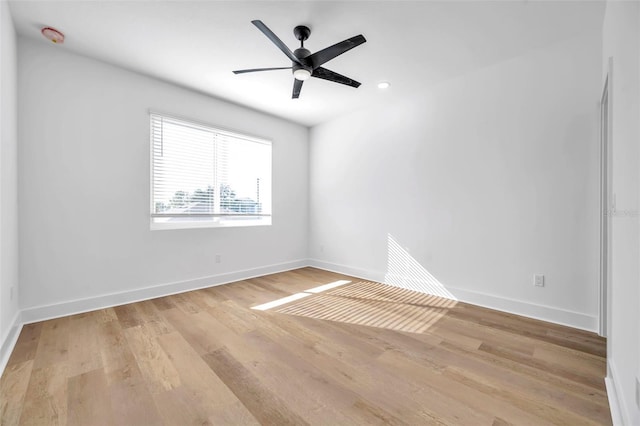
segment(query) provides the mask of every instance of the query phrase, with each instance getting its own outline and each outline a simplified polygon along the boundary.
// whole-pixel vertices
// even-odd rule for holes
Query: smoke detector
[[[63,33],[54,28],[50,27],[45,27],[41,29],[41,31],[42,35],[46,38],[52,42],[56,44],[62,44],[64,43],[64,39],[65,37]]]

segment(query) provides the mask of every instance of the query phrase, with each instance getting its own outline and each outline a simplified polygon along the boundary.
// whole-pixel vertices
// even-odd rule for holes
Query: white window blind
[[[152,223],[161,227],[220,226],[258,225],[271,223],[271,142],[170,117],[152,113],[150,117],[151,131],[152,164],[151,213]]]

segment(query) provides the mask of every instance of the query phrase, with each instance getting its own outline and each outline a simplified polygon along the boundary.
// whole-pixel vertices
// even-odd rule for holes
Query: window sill
[[[206,228],[218,228],[241,227],[266,226],[270,226],[272,223],[271,217],[245,217],[223,218],[218,217],[213,219],[208,219],[195,220],[190,218],[188,219],[177,220],[176,218],[152,218],[150,226],[150,230],[154,231],[159,230],[189,229]]]

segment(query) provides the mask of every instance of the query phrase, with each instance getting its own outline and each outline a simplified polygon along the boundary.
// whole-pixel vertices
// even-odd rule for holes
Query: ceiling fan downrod
[[[296,26],[293,31],[295,38],[300,41],[301,45],[302,46],[299,47],[304,48],[304,41],[305,41],[309,38],[311,31],[307,26],[301,25],[300,26]]]

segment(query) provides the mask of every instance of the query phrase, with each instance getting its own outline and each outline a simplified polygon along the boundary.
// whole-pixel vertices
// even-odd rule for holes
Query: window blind
[[[152,113],[150,117],[151,130],[152,162],[151,216],[154,223],[198,222],[210,222],[215,223],[271,217],[271,142],[210,127],[192,122]]]

